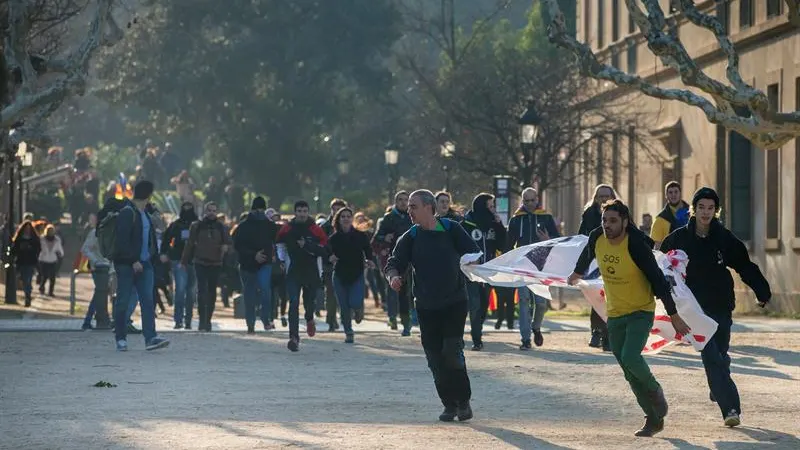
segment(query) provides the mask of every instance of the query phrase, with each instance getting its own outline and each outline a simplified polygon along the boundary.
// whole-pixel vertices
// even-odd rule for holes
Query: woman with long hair
[[[336,295],[340,306],[342,323],[346,336],[345,343],[354,343],[354,336],[351,320],[355,319],[356,323],[360,323],[364,316],[364,267],[375,268],[369,235],[356,229],[353,225],[353,219],[354,215],[352,209],[345,207],[337,212],[333,219],[334,231],[328,242],[330,253],[329,261],[334,264],[333,283]]]
[[[34,274],[38,264],[39,254],[41,251],[41,242],[30,220],[25,220],[18,228],[13,238],[13,243],[11,251],[12,255],[15,259],[16,266],[19,271],[22,281],[25,298],[25,306],[30,308],[32,295],[32,282]]]
[[[64,252],[60,238],[56,234],[55,227],[51,224],[46,226],[44,235],[41,239],[41,251],[38,258],[42,275],[39,287],[40,294],[44,295],[45,291],[45,285],[49,281],[48,295],[52,297],[54,293],[55,280],[59,263],[64,256]]]

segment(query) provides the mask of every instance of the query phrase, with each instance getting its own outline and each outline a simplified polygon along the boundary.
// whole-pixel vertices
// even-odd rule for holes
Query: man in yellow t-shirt
[[[654,249],[658,249],[661,243],[669,234],[677,229],[686,225],[689,219],[689,205],[681,199],[682,193],[682,189],[680,183],[676,181],[671,181],[665,185],[665,197],[667,202],[663,209],[659,212],[653,224],[650,232],[650,236],[655,243]]]
[[[668,408],[662,388],[654,377],[641,354],[653,324],[655,307],[654,294],[662,300],[677,332],[685,334],[690,331],[678,314],[671,293],[671,287],[656,262],[652,251],[653,241],[631,224],[629,208],[619,200],[610,200],[602,205],[602,227],[591,232],[587,243],[568,282],[572,284],[576,283],[588,269],[592,260],[596,258],[603,278],[608,318],[608,332],[611,349],[623,371],[640,406],[646,414],[646,423],[634,435],[649,437],[663,430],[664,421]]]

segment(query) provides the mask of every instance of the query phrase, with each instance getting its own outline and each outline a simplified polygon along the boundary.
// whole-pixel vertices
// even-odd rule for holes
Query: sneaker
[[[184,328],[183,324],[179,323],[176,323],[173,328],[175,330],[179,330]]]
[[[531,343],[528,339],[527,341],[522,341],[522,343],[519,348],[519,349],[523,351],[527,351],[531,349]]]
[[[287,346],[290,351],[295,352],[299,351],[299,338],[293,337],[288,341],[288,342]]]
[[[288,326],[288,322],[286,316],[281,316],[280,321],[281,319],[281,326],[285,328],[286,327]]]
[[[117,351],[123,352],[128,350],[128,345],[126,339],[121,339],[123,340],[118,340],[116,343],[116,347]]]
[[[724,422],[725,426],[731,427],[735,427],[741,425],[741,419],[739,413],[735,410],[731,410],[725,417]]]
[[[275,326],[272,322],[268,322],[264,324],[264,330],[266,331],[270,331],[275,330],[276,327]]]
[[[495,330],[500,330],[500,329],[502,325],[502,320],[497,320],[494,326]]]
[[[142,331],[138,329],[131,323],[132,324],[128,324],[127,329],[127,333],[130,334],[140,334],[143,332]]]
[[[255,333],[255,331],[254,326],[248,326],[247,330],[247,334],[250,335],[256,334]]]
[[[662,418],[666,416],[668,412],[668,404],[664,394],[663,390],[660,386],[657,390],[650,392],[650,397],[656,413]]]
[[[362,321],[364,317],[364,310],[359,308],[354,310],[354,319],[356,323],[356,324],[360,324]]]
[[[328,332],[332,333],[337,331],[338,329],[338,328],[337,324],[331,323],[327,323],[328,327]]]
[[[93,329],[93,325],[92,327],[91,323],[83,323],[81,329],[84,331],[89,331]]]
[[[146,348],[147,351],[155,350],[167,347],[170,342],[170,340],[157,336],[153,338],[147,343]]]
[[[459,404],[457,408],[457,417],[460,422],[467,421],[473,418],[473,412],[469,401],[466,401]]]
[[[398,326],[396,318],[390,318],[388,324],[391,330],[398,330]]]
[[[603,351],[606,352],[610,352],[611,350],[609,340],[607,337],[601,339],[602,344],[601,345]]]
[[[482,342],[475,342],[472,347],[471,350],[474,351],[482,351],[484,346]]]
[[[590,348],[601,348],[601,337],[599,333],[593,332],[591,336],[591,338],[588,344]]]
[[[192,330],[192,325],[191,323],[187,323],[184,325],[184,329],[187,330]]]
[[[664,419],[652,420],[648,417],[646,417],[646,421],[643,427],[638,430],[633,434],[638,437],[651,437],[659,432],[663,431],[664,425]]]
[[[400,336],[407,337],[411,336],[411,330],[409,326],[408,328],[404,328]]]
[[[314,337],[316,333],[316,327],[315,322],[312,318],[312,320],[308,321],[306,327],[307,333],[309,337]]]
[[[458,414],[458,408],[455,406],[446,406],[443,412],[439,416],[439,420],[445,422],[453,422]]]
[[[353,344],[354,342],[354,335],[352,334],[347,334],[344,342],[348,344]]]
[[[534,337],[533,341],[537,347],[541,347],[543,344],[543,336],[540,330],[533,330]]]

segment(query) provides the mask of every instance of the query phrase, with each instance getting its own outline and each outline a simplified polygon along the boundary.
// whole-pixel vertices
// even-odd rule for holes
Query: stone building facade
[[[624,130],[591,146],[587,151],[582,174],[576,183],[547,193],[548,206],[563,220],[566,232],[576,232],[582,205],[589,199],[594,185],[601,182],[612,184],[639,220],[644,213],[657,214],[664,204],[663,185],[674,178],[682,183],[686,201],[701,186],[714,187],[720,194],[723,205],[722,219],[747,245],[753,258],[765,273],[772,286],[774,304],[783,312],[800,314],[800,138],[772,151],[758,150],[740,135],[710,123],[699,109],[678,102],[662,101],[608,84],[600,86],[610,98],[636,107],[642,114],[647,144],[627,138],[631,130]],[[740,71],[743,79],[765,92],[776,107],[783,111],[800,110],[800,32],[788,23],[783,0],[730,0],[726,2],[697,1],[698,7],[721,18],[740,55]],[[631,20],[624,0],[578,0],[577,15],[578,39],[590,45],[601,59],[661,87],[684,88],[676,73],[660,64]],[[681,16],[670,16],[669,26],[674,28],[687,50],[709,76],[725,82],[727,62],[712,34],[689,23]],[[740,297],[737,309],[752,309],[752,293],[737,280]],[[662,8],[669,12],[669,0],[661,0]]]

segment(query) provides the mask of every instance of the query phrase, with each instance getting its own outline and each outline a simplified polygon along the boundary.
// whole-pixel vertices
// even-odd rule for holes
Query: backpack
[[[457,249],[458,245],[457,238],[455,234],[451,232],[452,227],[455,222],[449,219],[437,218],[438,222],[441,223],[444,229],[451,237],[454,248]],[[409,237],[414,238],[416,237],[419,226],[415,224],[408,230]],[[412,252],[409,256],[410,259],[413,254],[413,241],[411,245]]]
[[[96,230],[96,234],[101,255],[105,258],[111,260],[113,257],[116,240],[116,232],[117,220],[122,209],[109,212],[98,225]]]

